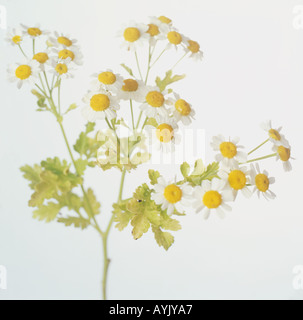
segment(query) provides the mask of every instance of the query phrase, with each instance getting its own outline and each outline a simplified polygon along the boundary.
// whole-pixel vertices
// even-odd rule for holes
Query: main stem
[[[107,247],[108,241],[108,236],[115,218],[114,214],[113,214],[106,230],[103,234],[102,236],[103,244],[103,255],[104,259],[103,276],[102,285],[103,299],[107,301],[107,286],[108,270],[110,262],[110,260],[108,257],[108,245]],[[118,203],[121,203],[124,185],[125,181],[126,172],[125,168],[122,173],[121,181],[120,186],[118,199]]]

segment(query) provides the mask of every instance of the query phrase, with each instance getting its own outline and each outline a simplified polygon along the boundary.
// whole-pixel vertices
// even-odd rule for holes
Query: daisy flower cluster
[[[74,65],[82,65],[82,54],[76,40],[65,34],[56,32],[52,33],[41,28],[40,25],[30,26],[21,24],[20,26],[9,31],[5,40],[12,45],[19,48],[23,56],[23,61],[12,65],[8,69],[8,79],[12,82],[16,82],[19,89],[26,83],[38,87],[42,94],[47,93],[47,89],[52,90],[56,87],[61,79],[73,77]],[[32,47],[27,53],[25,47]],[[49,74],[50,79],[47,78]]]
[[[93,122],[100,120],[105,120],[109,128],[116,131],[118,123],[122,122],[118,110],[130,110],[128,122],[123,118],[123,123],[127,123],[132,135],[144,131],[148,138],[148,144],[155,145],[158,150],[166,152],[174,151],[175,145],[181,140],[178,131],[180,125],[189,126],[194,119],[195,111],[189,99],[174,92],[169,85],[184,78],[184,75],[173,75],[173,68],[187,56],[200,60],[203,55],[199,43],[186,37],[174,28],[171,19],[164,16],[150,17],[149,22],[145,24],[133,22],[123,26],[118,35],[122,41],[121,46],[131,53],[135,68],[128,67],[124,64],[120,65],[128,72],[126,76],[107,68],[101,69],[92,75],[91,87],[83,99],[85,106],[81,111],[86,120]],[[171,47],[183,52],[181,59],[176,57],[177,62],[166,74],[164,78],[157,77],[154,81],[150,81],[150,72],[165,52],[169,53]],[[138,47],[144,49],[146,45],[146,56],[140,57],[137,52]],[[147,64],[146,74],[142,73],[143,64]],[[172,61],[177,53],[172,50]],[[102,154],[105,153],[106,144],[104,144]],[[138,69],[136,75],[134,69]]]
[[[266,159],[274,157],[282,163],[285,171],[290,171],[292,167],[290,162],[291,156],[291,148],[289,142],[281,132],[282,128],[273,128],[271,120],[261,124],[261,128],[267,132],[268,138],[261,144],[250,152],[246,153],[244,147],[239,144],[240,140],[239,138],[226,139],[221,135],[213,137],[211,144],[212,148],[218,154],[215,156],[216,162],[207,168],[203,167],[200,171],[194,170],[193,174],[189,176],[189,165],[185,163],[181,167],[181,171],[184,177],[183,181],[166,182],[162,176],[159,177],[153,189],[151,199],[165,211],[170,215],[177,212],[185,213],[186,207],[193,207],[197,213],[202,211],[206,220],[211,214],[215,213],[221,218],[225,217],[225,212],[232,210],[231,203],[235,201],[240,191],[246,198],[251,198],[255,192],[260,198],[261,194],[267,200],[277,197],[270,188],[275,182],[275,178],[270,176],[268,170],[261,170],[259,162]],[[249,160],[248,157],[258,150],[270,141],[273,152],[275,153]],[[184,174],[184,166],[188,168]]]

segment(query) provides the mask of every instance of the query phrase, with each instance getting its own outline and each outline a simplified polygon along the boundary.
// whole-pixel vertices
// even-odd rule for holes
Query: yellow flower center
[[[289,160],[291,156],[291,150],[282,146],[279,146],[278,149],[278,153],[281,160],[285,162]]]
[[[224,157],[230,159],[234,158],[237,154],[237,149],[236,145],[231,142],[223,142],[220,146],[220,150],[223,156]]]
[[[228,178],[229,183],[232,188],[236,190],[240,190],[244,188],[246,186],[247,180],[246,175],[240,170],[233,170],[235,171],[231,171]]]
[[[146,102],[151,106],[157,108],[162,106],[164,102],[164,98],[163,94],[157,91],[150,91],[146,96]]]
[[[58,37],[57,41],[58,43],[68,47],[72,46],[72,41],[66,37],[62,36],[60,37]]]
[[[124,30],[124,37],[126,41],[130,42],[134,42],[139,39],[141,34],[138,28],[133,27],[129,27]]]
[[[188,42],[189,46],[188,44],[188,49],[193,53],[195,53],[199,52],[200,48],[200,46],[196,41],[190,40]]]
[[[42,52],[36,54],[33,56],[33,60],[34,59],[40,63],[42,64],[46,62],[49,58],[49,57],[46,53]]]
[[[277,141],[280,141],[281,140],[281,136],[277,130],[271,129],[269,131],[269,137]]]
[[[75,54],[71,51],[67,49],[62,49],[64,50],[59,51],[58,56],[59,58],[65,60],[63,59],[71,58],[72,62],[74,60],[75,56]]]
[[[110,100],[108,96],[104,94],[96,94],[91,98],[90,103],[91,108],[95,111],[104,111],[109,108],[110,104]]]
[[[164,191],[164,196],[166,200],[170,203],[174,204],[178,202],[182,199],[182,194],[183,196],[182,190],[177,186],[173,184],[168,186],[167,186]]]
[[[190,103],[188,103],[184,100],[182,99],[180,99],[176,101],[175,106],[176,110],[182,115],[184,116],[188,116],[191,112],[191,108],[189,104]]]
[[[149,25],[149,29],[147,30],[147,34],[148,32],[151,36],[155,36],[159,34],[160,32],[158,26],[157,26],[154,24],[149,24],[148,27]]]
[[[159,19],[162,23],[169,24],[173,21],[172,20],[164,16],[160,16],[159,18],[158,16],[158,21]]]
[[[27,65],[21,65],[16,69],[15,73],[16,77],[22,80],[28,79],[31,75],[32,71],[31,72],[31,67]]]
[[[124,83],[123,87],[122,85],[122,89],[123,91],[132,92],[137,91],[137,90],[139,86],[138,82],[135,80],[131,79],[127,79],[123,81]]]
[[[222,203],[222,197],[220,193],[216,191],[209,191],[205,193],[203,197],[203,202],[206,207],[210,209],[215,209],[219,207]]]
[[[266,192],[269,188],[270,183],[268,177],[264,174],[258,174],[255,178],[256,187],[262,192]]]
[[[13,37],[12,40],[15,44],[19,44],[22,40],[22,37],[18,35],[17,35]]]
[[[68,72],[68,68],[66,64],[60,63],[55,67],[55,69],[59,75],[66,74]]]
[[[35,37],[39,36],[43,33],[42,32],[39,28],[29,28],[28,30],[28,34]]]
[[[156,131],[156,135],[159,141],[163,143],[168,143],[173,139],[174,135],[174,130],[172,126],[168,124],[162,124],[158,126]]]
[[[106,85],[111,85],[115,83],[116,81],[116,77],[114,73],[110,72],[103,72],[99,74],[98,77],[99,82],[100,82]]]
[[[167,37],[170,43],[175,44],[173,45],[177,45],[180,44],[182,40],[182,36],[178,32],[174,31],[170,31],[167,35]]]

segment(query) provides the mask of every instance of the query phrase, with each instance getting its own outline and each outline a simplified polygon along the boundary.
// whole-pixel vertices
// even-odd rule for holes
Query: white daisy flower
[[[247,154],[243,152],[242,152],[238,150],[245,147],[238,145],[238,144],[240,140],[239,138],[235,138],[231,140],[226,141],[224,137],[221,135],[214,137],[212,142],[211,145],[215,151],[220,151],[220,152],[216,157],[216,161],[221,162],[222,166],[226,168],[231,168],[236,166],[240,163],[245,163],[247,160]]]
[[[224,218],[225,214],[224,210],[231,211],[231,207],[226,203],[233,201],[234,197],[231,191],[224,189],[225,182],[219,179],[215,178],[212,181],[204,180],[201,185],[194,189],[194,196],[195,200],[194,207],[197,213],[203,210],[204,214],[204,218],[208,219],[211,213],[216,213],[220,218]]]
[[[203,53],[200,49],[200,46],[198,42],[188,39],[190,38],[185,38],[184,41],[184,50],[186,53],[190,53],[190,56],[188,57],[192,58],[197,61],[203,59]]]
[[[269,191],[270,185],[271,185],[275,183],[275,178],[269,176],[268,172],[264,170],[263,173],[262,173],[258,164],[255,165],[257,166],[251,165],[251,183],[254,187],[254,188],[253,192],[257,192],[258,196],[260,197],[261,193],[267,200],[269,199],[273,199],[277,196],[270,190]]]
[[[119,89],[117,94],[120,99],[125,100],[131,100],[143,103],[145,98],[146,92],[146,87],[143,81],[132,78],[128,78],[123,80],[122,85]]]
[[[59,47],[53,47],[52,50],[52,52],[56,55],[59,60],[63,61],[69,58],[71,61],[77,65],[82,65],[83,63],[83,56],[79,48],[77,47],[71,47],[67,48]]]
[[[290,159],[294,159],[293,160],[295,159],[291,157],[291,148],[290,146],[287,148],[281,145],[279,146],[274,145],[276,146],[273,147],[273,151],[277,153],[277,157],[276,160],[279,161],[279,160],[282,161],[284,170],[287,172],[291,171],[292,169],[292,165],[290,161]]]
[[[45,71],[45,64],[47,64],[50,60],[50,56],[49,58],[50,52],[48,50],[44,50],[46,51],[39,52],[34,55],[32,59],[37,61],[40,65],[41,70],[44,71]]]
[[[246,169],[248,168],[242,167],[240,168],[236,168],[228,170],[221,170],[218,174],[220,178],[224,181],[225,181],[225,186],[231,189],[233,193],[234,197],[234,199],[236,198],[239,191],[241,191],[244,196],[248,198],[252,197],[252,193],[248,186],[246,185],[250,184],[250,171]]]
[[[157,124],[158,124],[156,128],[152,126],[145,126],[146,131],[149,135],[150,143],[155,145],[157,150],[160,150],[166,152],[174,152],[175,148],[175,145],[180,143],[182,137],[178,133],[178,126],[173,118],[165,117],[156,117]]]
[[[185,38],[184,36],[175,29],[174,28],[170,28],[166,33],[165,35],[168,41],[168,43],[166,47],[166,49],[174,48],[177,50],[178,48],[183,46],[183,42]]]
[[[117,99],[107,92],[107,91],[100,89],[101,90],[89,92],[84,98],[83,101],[86,105],[86,106],[82,111],[83,116],[90,122],[94,122],[97,120],[102,120],[107,119],[111,120],[117,117],[116,110],[119,110],[120,107]]]
[[[24,30],[24,34],[29,36],[33,39],[42,35],[47,35],[51,32],[44,30],[43,31],[40,27],[40,24],[37,24],[33,27],[28,26],[21,24],[21,25]]]
[[[38,62],[34,60],[28,60],[23,63],[15,64],[9,67],[8,70],[8,80],[12,82],[18,81],[17,82],[17,87],[20,89],[24,83],[29,83],[30,85],[34,85],[37,77],[40,71],[41,71],[40,66]]]
[[[95,79],[92,81],[92,85],[94,90],[98,90],[102,88],[111,92],[117,93],[122,88],[123,84],[123,79],[121,75],[115,73],[111,70],[109,69],[104,70],[106,71],[101,71],[98,73],[93,74],[92,77]]]
[[[71,67],[71,59],[69,58],[63,60],[56,58],[51,58],[48,63],[52,68],[50,71],[50,73],[52,73],[59,77],[63,79],[66,79],[73,78],[73,74],[71,73],[75,70]]]
[[[161,22],[158,17],[151,17],[149,18],[150,22],[148,25],[148,30],[146,31],[149,36],[150,39],[149,40],[151,46],[154,46],[158,40],[162,40],[166,39],[166,36],[165,36],[169,29],[169,25],[166,23]]]
[[[281,127],[277,129],[273,129],[272,124],[273,123],[269,120],[261,124],[261,128],[267,132],[269,136],[269,140],[276,146],[282,146],[286,148],[289,148],[289,144],[284,135],[281,134],[282,127]]]
[[[62,33],[54,32],[54,36],[49,38],[49,41],[52,46],[57,47],[69,48],[71,50],[75,50],[75,45],[76,47],[77,40],[72,38],[68,35],[66,35]],[[72,48],[74,49],[71,49]]]
[[[130,22],[130,23],[124,26],[122,30],[119,31],[118,36],[123,37],[124,40],[121,46],[131,51],[135,51],[138,46],[143,46],[145,41],[148,40],[149,36],[146,32],[147,32],[148,28],[148,26],[144,24],[139,24],[134,22]]]
[[[185,184],[181,185],[177,185],[176,183],[172,182],[167,183],[163,177],[159,177],[157,183],[154,187],[155,193],[153,193],[151,197],[157,205],[161,205],[161,210],[167,210],[167,213],[170,217],[176,209],[178,212],[184,212],[183,207],[185,206],[189,206],[192,193],[192,189],[189,185]]]
[[[175,98],[173,102],[173,107],[171,111],[172,111],[174,117],[177,122],[181,121],[184,125],[190,125],[195,116],[195,112],[190,104],[185,100],[180,98],[179,94],[174,93]]]
[[[6,41],[12,45],[20,45],[23,40],[23,31],[19,28],[15,28],[9,31],[8,32],[6,37]]]
[[[157,25],[162,29],[166,30],[170,27],[172,26],[172,20],[165,16],[161,16],[157,17],[150,17],[150,18],[151,23],[153,23]]]
[[[166,90],[162,92],[160,90],[158,87],[147,87],[146,90],[145,101],[140,107],[140,109],[147,115],[145,116],[155,118],[159,115],[161,117],[167,117],[169,110],[165,107],[172,103],[172,100],[165,97],[168,95],[168,91]]]

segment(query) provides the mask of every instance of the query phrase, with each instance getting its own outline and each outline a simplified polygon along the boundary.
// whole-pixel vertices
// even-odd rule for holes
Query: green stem
[[[130,106],[131,112],[132,122],[133,130],[135,130],[135,122],[134,117],[133,104],[131,98],[130,100]]]
[[[151,66],[152,68],[155,64],[160,58],[167,49],[165,48],[160,54],[157,58],[152,64]]]
[[[33,55],[35,55],[35,39],[33,39]]]
[[[250,160],[245,163],[250,163],[263,160],[274,157],[278,154],[277,153],[273,153],[275,154],[272,154],[262,157]]]
[[[143,114],[143,111],[141,111],[137,122],[136,128],[137,130],[140,124],[141,119]]]
[[[174,65],[171,69],[172,70],[183,60],[188,53],[187,51]]]
[[[27,56],[23,50],[20,44],[18,44],[18,46],[25,58],[26,57],[27,59]]]
[[[268,139],[254,149],[247,154],[250,155],[254,152],[256,151],[264,145],[270,140]]]
[[[108,237],[111,229],[114,222],[115,216],[113,213],[110,221],[106,230],[102,236],[103,242],[103,255],[104,259],[103,276],[102,285],[103,299],[107,301],[107,287],[108,271],[111,260],[108,257]],[[125,181],[126,172],[125,168],[122,173],[121,181],[120,186],[118,199],[118,203],[121,203],[124,185]]]
[[[141,80],[143,81],[143,79],[140,67],[137,53],[135,50],[135,56],[137,65]]]

